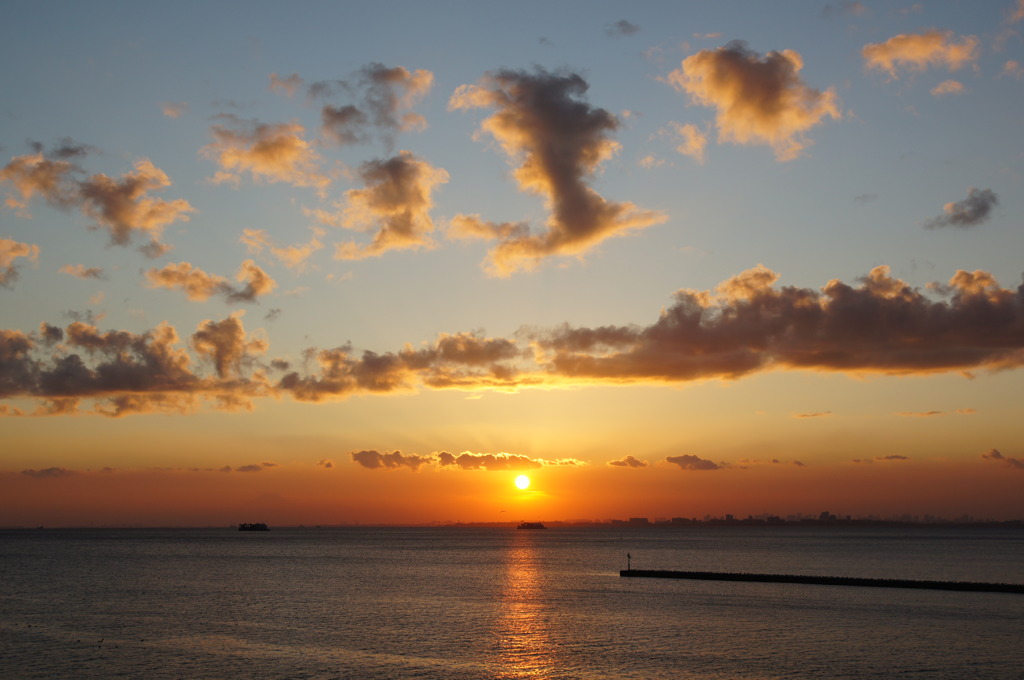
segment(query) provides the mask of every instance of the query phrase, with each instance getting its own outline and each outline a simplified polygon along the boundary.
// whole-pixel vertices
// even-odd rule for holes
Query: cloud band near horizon
[[[44,323],[38,331],[0,330],[0,400],[34,400],[36,411],[5,407],[5,415],[60,415],[80,412],[82,400],[94,400],[93,412],[113,416],[152,410],[189,411],[205,399],[224,409],[249,408],[254,397],[289,396],[297,401],[318,402],[362,394],[387,394],[425,389],[502,390],[585,386],[591,384],[675,384],[712,379],[735,379],[772,369],[902,375],[1011,369],[1024,364],[1024,286],[1003,289],[989,272],[959,270],[946,284],[932,286],[929,295],[890,275],[887,266],[876,267],[855,286],[833,279],[818,290],[776,285],[779,275],[760,265],[723,282],[713,291],[680,290],[658,319],[646,326],[559,327],[521,330],[512,338],[485,337],[481,332],[441,333],[434,341],[389,352],[355,351],[349,345],[305,351],[307,367],[300,373],[286,359],[262,360],[270,344],[247,336],[238,311],[222,321],[204,320],[190,338],[191,353],[181,342],[176,330],[166,322],[147,332],[101,331],[93,325],[75,321],[64,329]]]

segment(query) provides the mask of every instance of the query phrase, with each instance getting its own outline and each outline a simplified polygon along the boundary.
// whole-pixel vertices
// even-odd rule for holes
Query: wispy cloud
[[[893,37],[882,43],[870,44],[863,47],[862,56],[868,68],[886,72],[890,79],[898,79],[897,68],[901,67],[911,71],[921,71],[934,66],[943,66],[954,71],[977,60],[979,40],[974,36],[964,36],[957,41],[952,31],[931,30],[918,34],[901,34]]]
[[[40,249],[38,245],[19,242],[5,238],[0,238],[0,286],[11,288],[18,277],[19,271],[16,261],[20,258],[33,262],[37,262],[39,257]]]

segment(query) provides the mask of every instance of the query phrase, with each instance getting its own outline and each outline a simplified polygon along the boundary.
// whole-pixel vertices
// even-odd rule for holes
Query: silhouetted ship
[[[238,525],[238,531],[269,531],[268,525],[264,523],[242,523]]]
[[[523,522],[518,525],[517,529],[522,530],[531,530],[546,529],[545,525],[540,522]]]

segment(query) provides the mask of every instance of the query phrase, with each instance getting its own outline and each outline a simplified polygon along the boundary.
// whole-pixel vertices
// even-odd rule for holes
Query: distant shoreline
[[[849,519],[819,520],[783,520],[773,521],[750,519],[712,519],[702,520],[641,522],[622,520],[598,521],[544,521],[545,526],[550,529],[611,529],[637,531],[667,531],[714,528],[811,529],[891,528],[922,530],[941,528],[1024,530],[1024,520],[984,521],[912,521]],[[516,529],[518,522],[378,523],[313,524],[271,524],[272,528],[279,529],[430,528],[450,529],[455,528],[473,528]],[[166,530],[174,529],[211,530],[238,530],[238,524],[219,525],[104,525],[0,526],[0,531],[39,532],[65,530]]]

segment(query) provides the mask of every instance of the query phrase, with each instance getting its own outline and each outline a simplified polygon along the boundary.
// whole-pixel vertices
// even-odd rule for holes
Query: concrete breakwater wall
[[[619,572],[621,577],[636,577],[705,580],[783,583],[844,586],[926,589],[981,592],[992,592],[1024,594],[1024,585],[976,582],[864,578],[776,574],[763,574],[693,571],[649,570],[626,569]]]

